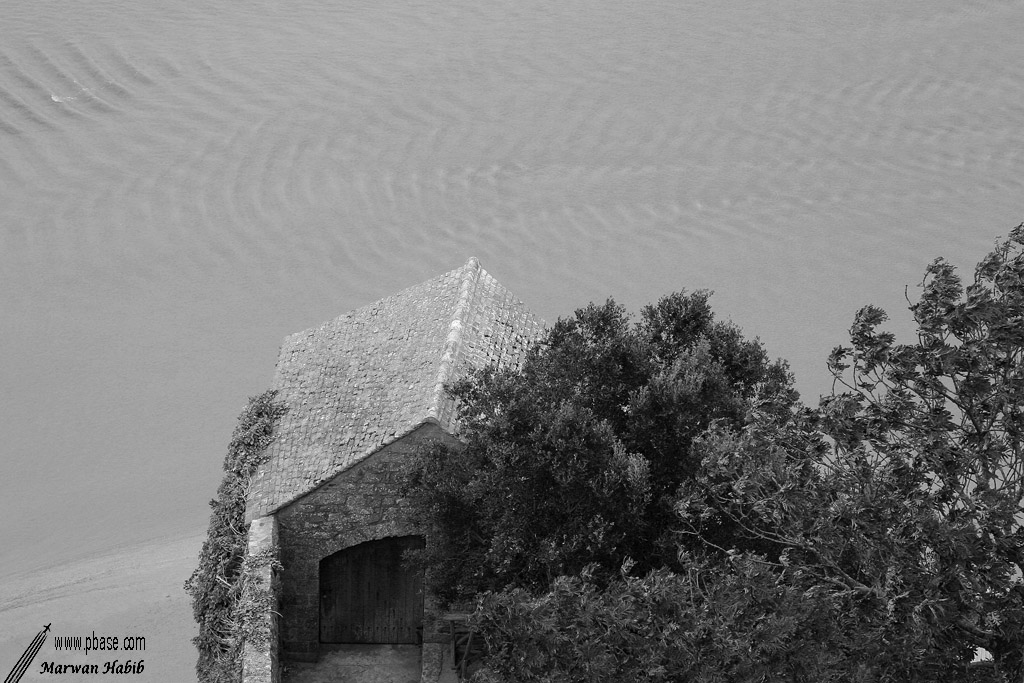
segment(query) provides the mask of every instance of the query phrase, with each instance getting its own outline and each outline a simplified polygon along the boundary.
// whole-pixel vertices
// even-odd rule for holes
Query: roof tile
[[[289,408],[278,424],[264,464],[257,469],[249,494],[247,519],[266,515],[294,500],[429,420],[452,432],[456,409],[443,390],[444,385],[468,369],[496,362],[504,366],[518,366],[531,345],[540,337],[544,325],[472,258],[464,266],[308,330],[287,337],[281,349],[272,385]]]

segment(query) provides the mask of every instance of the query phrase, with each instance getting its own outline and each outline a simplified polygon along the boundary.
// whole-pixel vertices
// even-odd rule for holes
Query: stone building
[[[250,552],[276,545],[283,570],[274,582],[280,608],[269,652],[246,652],[246,681],[277,680],[277,660],[316,661],[322,643],[423,643],[423,669],[438,663],[444,636],[423,585],[423,577],[401,566],[402,551],[424,544],[396,488],[403,459],[419,445],[428,440],[455,441],[455,407],[444,392],[444,384],[470,368],[492,363],[516,367],[543,330],[542,323],[471,258],[464,266],[314,328],[288,337],[282,346],[272,386],[289,409],[277,425],[267,459],[254,476],[247,502],[247,521],[250,525]]]

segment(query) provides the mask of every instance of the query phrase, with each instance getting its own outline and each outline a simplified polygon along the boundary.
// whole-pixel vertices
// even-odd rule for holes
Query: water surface
[[[808,401],[829,388],[823,361],[859,306],[871,302],[888,308],[906,333],[905,285],[912,296],[925,264],[939,254],[968,267],[1024,216],[1024,3],[963,0],[753,3],[736,1],[476,0],[378,2],[177,0],[6,0],[0,30],[0,366],[3,476],[0,480],[0,574],[203,525],[234,420],[248,396],[267,387],[281,338],[462,264],[470,255],[549,321],[589,301],[614,297],[634,309],[678,288],[715,290],[714,309],[790,361]]]

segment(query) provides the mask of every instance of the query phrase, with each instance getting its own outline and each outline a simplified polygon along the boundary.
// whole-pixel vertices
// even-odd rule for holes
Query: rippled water
[[[610,295],[634,308],[677,288],[714,288],[716,309],[791,361],[807,400],[829,389],[823,361],[860,305],[874,301],[901,317],[904,291],[936,255],[968,267],[1024,216],[1024,3],[995,1],[817,2],[459,0],[448,2],[153,0],[5,0],[0,25],[0,329],[4,477],[0,485],[0,572],[203,523],[234,418],[246,399],[267,385],[281,337],[479,257],[484,267],[548,320]]]

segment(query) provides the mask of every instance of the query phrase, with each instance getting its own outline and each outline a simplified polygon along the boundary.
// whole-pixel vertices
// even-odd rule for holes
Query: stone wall
[[[398,495],[403,466],[411,452],[424,442],[441,440],[450,443],[458,442],[434,423],[428,422],[275,513],[279,527],[280,558],[284,567],[281,590],[281,655],[284,660],[316,661],[319,651],[319,564],[322,559],[346,548],[368,541],[394,536],[414,535],[418,532],[410,517],[410,511]],[[444,639],[436,611],[427,594],[424,607],[424,643],[438,643]]]
[[[280,683],[279,648],[279,618],[273,611],[263,616],[269,635],[266,643],[254,643],[247,641],[243,644],[242,659],[242,680],[246,683]],[[277,547],[279,542],[277,521],[272,517],[263,517],[252,522],[249,529],[247,555],[252,556],[262,552],[274,551]],[[272,596],[279,597],[281,587],[278,573],[269,563],[260,567],[258,577],[262,585],[268,587]]]

